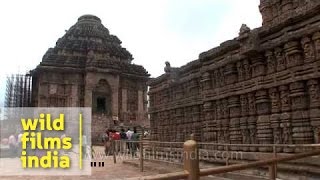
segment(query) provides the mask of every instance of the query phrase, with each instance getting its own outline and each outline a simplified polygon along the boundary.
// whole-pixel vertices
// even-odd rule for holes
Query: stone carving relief
[[[310,38],[308,37],[304,37],[303,39],[302,37],[301,44],[303,49],[304,57],[304,61],[307,62],[313,62],[315,59],[315,54],[313,45]]]
[[[281,71],[285,69],[286,69],[286,60],[283,54],[283,52],[281,48],[279,47],[275,49],[275,55],[277,67],[277,71]]]
[[[317,32],[313,34],[312,39],[314,41],[315,53],[317,60],[319,60],[320,58],[320,32]]]
[[[266,51],[265,56],[266,56],[267,64],[267,73],[270,74],[276,72],[277,65],[276,64],[276,60],[272,51],[268,50],[270,51]]]
[[[272,113],[278,113],[280,110],[281,109],[280,100],[279,92],[278,92],[277,88],[272,88],[270,89],[269,90],[269,94],[271,101],[271,109]]]
[[[246,80],[251,78],[251,67],[250,63],[248,59],[244,59],[246,60],[243,60],[243,65],[245,76],[245,78]]]
[[[237,67],[238,76],[238,80],[239,82],[244,80],[245,79],[245,75],[243,67],[243,63],[240,61],[238,61],[236,65]]]
[[[288,68],[298,66],[302,64],[303,62],[303,60],[300,48],[300,43],[297,41],[289,41],[291,42],[287,42],[284,47],[286,59]]]

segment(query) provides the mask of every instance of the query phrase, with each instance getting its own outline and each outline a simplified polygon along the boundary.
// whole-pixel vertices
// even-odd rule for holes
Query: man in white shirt
[[[129,127],[126,133],[127,139],[129,141],[131,141],[131,136],[132,138],[133,131],[129,130],[131,129]],[[128,155],[131,151],[131,146],[132,142],[127,142]]]
[[[126,132],[127,138],[130,142],[133,132],[134,131],[131,131],[128,127],[128,131]]]

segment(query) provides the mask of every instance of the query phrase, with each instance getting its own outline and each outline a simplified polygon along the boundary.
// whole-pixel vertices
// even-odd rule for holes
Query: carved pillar
[[[84,104],[85,102],[85,107],[92,107],[92,88],[88,87],[85,87],[85,98],[84,102],[85,100]]]
[[[249,109],[247,95],[241,95],[240,98],[241,110],[240,127],[242,138],[242,144],[250,144],[249,128],[248,125],[248,113]],[[242,147],[243,152],[244,151],[248,151],[249,149],[249,147]]]
[[[219,78],[220,82],[220,86],[223,87],[225,84],[225,80],[224,71],[225,71],[223,67],[222,66],[219,70],[219,76],[220,80]]]
[[[273,143],[276,144],[282,144],[282,132],[280,126],[280,115],[279,113],[281,108],[280,99],[279,93],[277,88],[276,87],[274,88],[269,89],[269,94],[271,101],[271,113],[270,120],[271,126],[273,130]],[[277,152],[279,152],[283,149],[281,148],[277,148]]]
[[[217,87],[216,82],[214,71],[211,71],[210,74],[211,84],[211,88],[216,88]]]
[[[257,54],[252,57],[251,56],[252,72],[252,77],[256,77],[265,75],[265,65],[263,56],[259,54]]]
[[[203,127],[205,127],[206,135],[204,139],[206,141],[211,142],[215,142],[217,141],[216,134],[216,129],[215,112],[214,107],[212,102],[205,102],[204,105],[204,113],[205,115],[204,119]]]
[[[214,142],[215,143],[219,142],[218,141],[217,136],[217,123],[216,118],[218,118],[214,115],[216,115],[216,111],[215,102],[212,102],[211,111],[210,109],[211,113],[211,118],[212,118],[209,124],[210,136],[210,141]]]
[[[117,82],[114,86],[116,87],[112,88],[112,98],[111,96],[112,100],[112,116],[117,117],[118,117],[119,109],[119,104],[118,106],[119,101],[118,88],[119,90],[118,86]]]
[[[209,142],[210,140],[209,128],[209,124],[211,120],[212,116],[211,118],[211,111],[210,113],[211,106],[211,102],[205,102],[203,106],[204,106],[204,121],[202,123],[203,130],[202,139],[203,142]]]
[[[312,39],[314,41],[315,55],[317,60],[319,60],[320,58],[320,32],[317,32],[313,34]]]
[[[316,79],[312,79],[307,82],[308,88],[309,99],[310,105],[309,103],[310,111],[309,113],[310,117],[310,121],[313,131],[314,139],[314,143],[320,143],[320,101],[320,92],[319,81]]]
[[[222,126],[224,138],[224,142],[226,143],[230,143],[230,136],[229,127],[230,123],[229,114],[228,99],[223,99],[222,102],[222,111],[223,117],[222,122]]]
[[[224,137],[222,123],[223,114],[222,113],[222,104],[221,100],[217,100],[216,103],[216,113],[217,121],[216,119],[217,125],[217,137],[218,143],[225,143],[224,141]],[[218,149],[221,150],[224,148],[223,146],[219,146]]]
[[[220,79],[220,74],[218,69],[216,69],[213,71],[215,83],[215,87],[220,87],[221,86]]]
[[[304,58],[304,62],[308,63],[316,61],[315,60],[315,53],[313,45],[310,38],[308,37],[304,37],[303,39],[302,37],[301,43],[303,50]]]
[[[250,141],[251,144],[258,144],[257,133],[257,122],[256,103],[255,94],[256,93],[252,92],[248,94],[248,106],[249,110],[248,125]],[[250,147],[250,151],[254,151],[253,152],[257,151],[257,147]]]
[[[204,91],[211,89],[211,84],[210,73],[206,72],[202,75],[201,83]]]
[[[284,47],[286,57],[287,65],[288,68],[298,66],[303,64],[303,60],[300,48],[300,43],[297,41],[291,41],[287,43],[286,43]]]
[[[307,99],[305,90],[305,86],[303,81],[296,81],[298,82],[291,83],[290,86],[291,110],[292,108],[292,132],[293,132],[292,136],[294,144],[305,144],[312,143],[313,141],[313,133],[310,125],[309,116],[309,112],[307,109]],[[301,149],[296,149],[297,153],[301,151]]]
[[[283,54],[283,53],[282,49],[278,47],[278,48],[275,49],[275,53],[277,68],[276,67],[277,71],[281,71],[286,69],[286,60]]]
[[[243,68],[244,70],[245,80],[251,79],[251,68],[249,60],[247,58],[243,60]]]
[[[138,92],[138,116],[137,118],[139,122],[144,121],[144,101],[143,90],[139,89]]]
[[[274,56],[272,51],[271,50],[267,50],[265,54],[267,62],[267,72],[268,74],[272,74],[272,73],[276,72],[276,60]]]
[[[242,140],[240,128],[240,116],[241,112],[240,107],[239,96],[233,96],[228,98],[228,106],[230,114],[229,113],[230,119],[229,131],[230,133],[230,143],[233,144],[241,144]],[[234,146],[230,148],[230,149],[235,151],[240,149],[239,148]]]
[[[280,94],[281,108],[280,123],[281,121],[280,125],[282,129],[282,143],[285,144],[292,144],[292,132],[291,115],[291,111],[290,113],[291,108],[290,104],[291,104],[289,96],[289,90],[288,86],[280,86],[279,88]],[[292,150],[294,149],[285,147],[283,150],[285,152],[289,152],[287,153],[294,151]]]
[[[226,65],[225,70],[225,82],[227,85],[232,84],[236,82],[237,82],[237,72],[236,65],[232,63],[230,63]]]
[[[243,70],[243,65],[242,61],[238,61],[236,65],[237,66],[238,78],[239,83],[240,82],[244,80],[245,79],[244,68]]]
[[[79,101],[79,91],[78,87],[80,87],[76,84],[73,84],[71,87],[71,106],[74,107],[80,106]]]
[[[184,139],[183,138],[181,133],[183,132],[179,129],[180,125],[184,123],[184,117],[185,119],[184,112],[184,108],[179,108],[178,110],[177,117],[177,121],[175,125],[176,127],[177,125],[177,141],[179,142],[183,142]]]
[[[202,123],[200,121],[201,119],[200,118],[201,112],[200,114],[200,109],[199,105],[195,105],[194,107],[193,105],[192,112],[192,122],[190,123],[191,127],[190,129],[192,129],[191,133],[189,133],[189,137],[193,132],[195,139],[196,140],[200,140],[200,138],[201,134],[197,133],[196,133],[195,129],[198,125],[198,124]]]
[[[258,118],[257,123],[257,136],[259,144],[272,144],[273,142],[273,136],[270,121],[270,102],[268,96],[268,92],[265,90],[260,90],[258,91],[257,91],[255,96],[256,98],[256,102]],[[272,149],[273,148],[265,147],[259,147],[259,151],[265,152],[266,151],[271,151]]]
[[[123,88],[121,92],[122,94],[122,104],[121,102],[122,110],[122,116],[123,114],[122,119],[123,117],[122,121],[124,122],[127,122],[128,120],[127,109],[128,111],[127,106],[128,100],[127,93],[127,89],[125,89]],[[153,98],[155,96],[152,96],[152,100]],[[153,100],[152,102],[154,102]]]

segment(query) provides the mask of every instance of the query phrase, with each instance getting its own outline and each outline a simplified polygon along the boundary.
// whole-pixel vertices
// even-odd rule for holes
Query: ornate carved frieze
[[[153,111],[165,111],[169,109],[175,109],[175,116],[168,126],[177,126],[177,132],[176,139],[185,140],[191,133],[202,134],[197,136],[201,141],[238,144],[295,144],[320,143],[320,79],[319,70],[320,48],[320,32],[318,16],[312,8],[319,7],[320,3],[315,1],[270,0],[261,0],[260,9],[263,20],[263,27],[252,30],[244,24],[240,28],[239,36],[233,40],[224,42],[220,46],[201,53],[198,59],[178,69],[177,78],[184,82],[175,81],[175,86],[170,86],[175,93],[182,89],[186,90],[182,98],[178,99],[173,99],[167,103],[160,104],[152,103]],[[168,80],[164,75],[157,78],[151,86],[162,87],[154,93],[160,95],[165,91]],[[229,149],[256,152],[271,152],[273,148],[260,146],[262,147],[233,147]],[[303,149],[289,147],[282,147],[275,150],[286,153],[299,152]],[[184,116],[177,117],[179,107],[184,108]],[[161,96],[151,95],[152,101],[161,101]],[[158,120],[157,128],[166,123],[164,120]],[[225,150],[224,146],[220,145],[214,148]],[[201,148],[213,148],[208,146],[201,146]]]
[[[300,47],[300,43],[297,41],[290,41],[286,43],[284,47],[286,59],[288,68],[298,66],[303,64],[303,60]]]

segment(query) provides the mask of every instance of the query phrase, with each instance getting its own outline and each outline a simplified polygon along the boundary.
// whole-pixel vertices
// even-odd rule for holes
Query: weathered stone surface
[[[42,61],[32,73],[33,81],[33,106],[52,107],[92,107],[93,116],[92,125],[92,137],[94,141],[98,140],[98,136],[105,131],[105,129],[114,126],[144,126],[148,125],[147,110],[147,87],[146,83],[149,78],[147,71],[141,66],[132,64],[133,57],[126,49],[121,47],[121,41],[115,36],[110,34],[108,29],[102,25],[101,21],[98,17],[91,15],[84,15],[79,18],[76,24],[69,29],[64,36],[58,39],[55,47],[48,50],[43,57]]]
[[[164,137],[163,131],[164,127],[171,129],[177,127],[176,131],[163,140],[170,141],[177,136],[181,142],[188,138],[188,133],[201,133],[199,141],[210,142],[244,144],[292,144],[319,143],[320,127],[320,83],[320,1],[312,0],[293,1],[293,0],[279,1],[261,0],[260,9],[263,20],[263,26],[255,29],[251,29],[245,25],[241,26],[239,36],[216,47],[200,54],[198,59],[165,74],[148,82],[151,88],[149,93],[151,101],[149,110],[151,127],[155,136]],[[165,119],[160,119],[159,115],[163,112],[180,109],[185,112],[178,121],[171,119],[171,126],[164,126]],[[193,107],[203,107],[199,113],[193,114],[194,120],[191,125],[201,124],[203,128],[196,132],[188,126],[188,120]],[[248,148],[244,147],[236,149],[246,151],[271,151],[271,148]],[[287,152],[300,151],[291,148],[278,148],[277,152]],[[163,92],[170,98],[165,103],[161,102]],[[218,149],[224,149],[221,145]]]

